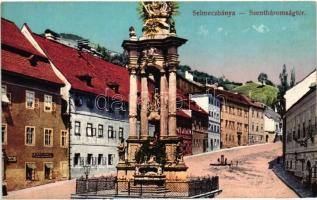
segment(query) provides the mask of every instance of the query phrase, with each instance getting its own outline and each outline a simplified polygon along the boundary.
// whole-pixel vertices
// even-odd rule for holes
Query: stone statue
[[[184,155],[182,142],[180,141],[179,141],[176,146],[176,153],[175,160],[176,158],[176,163],[183,162],[183,155]]]
[[[152,101],[149,107],[149,111],[150,111],[148,119],[151,120],[160,120],[159,110],[160,108],[160,97],[159,93],[155,90],[154,95],[153,93]]]
[[[124,143],[124,139],[122,138],[121,137],[121,142],[118,147],[119,161],[125,161],[125,155],[126,147]]]

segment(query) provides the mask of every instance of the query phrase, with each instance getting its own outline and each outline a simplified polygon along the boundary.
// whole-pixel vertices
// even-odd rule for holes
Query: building
[[[221,100],[221,148],[228,148],[237,146],[248,145],[249,120],[249,104],[241,94],[231,92],[217,89],[215,91],[216,96]]]
[[[310,185],[314,182],[316,186],[317,176],[317,127],[316,104],[316,84],[310,88],[311,89],[287,110],[285,117],[286,117],[285,160],[284,164],[286,170],[292,173],[297,177],[301,179],[304,184]]]
[[[263,143],[268,142],[267,134],[265,134],[264,126],[265,122],[264,117],[264,105],[258,102],[256,102],[249,98],[250,97],[243,96],[249,104],[249,134],[248,138],[249,142],[247,143],[252,144]]]
[[[177,129],[176,127],[177,134],[182,141],[183,145],[183,151],[184,155],[192,155],[192,123],[191,110],[184,109],[181,110],[177,110],[176,114],[177,116],[177,121],[176,119],[177,125]]]
[[[22,29],[23,33],[28,39],[44,56],[48,58],[55,72],[65,84],[61,91],[64,101],[64,110],[63,115],[67,117],[70,123],[70,152],[71,178],[79,177],[84,175],[84,166],[90,167],[90,175],[102,174],[115,171],[118,160],[118,155],[117,146],[126,138],[129,130],[128,115],[128,103],[129,86],[125,80],[129,80],[129,75],[127,69],[110,63],[91,54],[59,43],[53,40],[43,37],[32,32],[26,24]]]
[[[264,124],[265,142],[271,143],[277,141],[282,141],[282,121],[280,115],[270,108],[271,107],[266,106],[265,108],[264,115]]]
[[[316,69],[313,70],[313,71],[301,80],[298,82],[297,82],[295,86],[288,90],[284,96],[284,97],[286,101],[286,110],[287,110],[295,103],[305,94],[310,90],[310,87],[312,83],[316,82],[316,75],[317,77]]]
[[[211,94],[194,94],[193,96],[192,94],[190,99],[196,102],[203,110],[209,114],[208,117],[208,140],[207,151],[219,150],[220,148],[220,131],[221,133],[220,126],[220,120],[221,116],[220,109],[220,100],[216,97],[215,97]]]
[[[61,114],[62,101],[60,91],[64,84],[55,74],[52,69],[47,58],[38,52],[21,33],[18,27],[13,22],[3,19],[1,21],[2,32],[1,68],[2,78],[2,146],[4,158],[4,177],[8,190],[15,190],[42,184],[68,179],[69,175],[69,137],[67,123],[62,119]]]
[[[208,116],[208,112],[206,112],[193,101],[189,99],[186,103],[190,109],[191,110],[192,118],[192,154],[197,154],[205,152],[207,152],[208,146],[208,123],[209,121]]]

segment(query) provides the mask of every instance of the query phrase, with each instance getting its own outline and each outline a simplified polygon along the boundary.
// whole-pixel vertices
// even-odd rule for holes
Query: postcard
[[[21,2],[3,2],[1,9],[1,52],[2,198],[7,199],[87,199],[130,198],[310,198],[317,196],[317,170],[316,23],[316,2],[306,1],[124,1]]]

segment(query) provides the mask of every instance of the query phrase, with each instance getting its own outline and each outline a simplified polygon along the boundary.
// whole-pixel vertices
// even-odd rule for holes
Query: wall
[[[2,73],[2,85],[7,86],[7,93],[11,93],[11,105],[2,104],[2,124],[7,126],[7,140],[3,147],[5,149],[6,155],[11,158],[16,158],[16,162],[11,162],[7,163],[6,176],[8,190],[14,190],[68,178],[68,145],[65,147],[61,147],[61,130],[67,130],[66,126],[61,117],[61,98],[59,94],[59,88],[56,86],[50,86],[41,81],[40,83],[35,80],[30,81],[19,77],[12,76],[8,74]],[[25,109],[25,93],[27,89],[35,92],[35,98],[39,100],[38,106],[33,109]],[[36,181],[26,181],[25,173],[25,168],[26,162],[34,162],[36,166]],[[25,145],[25,126],[35,126],[35,142],[34,146],[29,146]],[[55,111],[49,112],[44,112],[44,107],[43,102],[44,98],[44,94],[52,95],[55,105]],[[44,147],[44,128],[53,128],[53,147]],[[53,180],[44,180],[44,162],[53,162]],[[49,154],[50,156],[46,158],[37,158],[33,155],[34,153],[41,154]],[[66,167],[63,171],[62,167]]]

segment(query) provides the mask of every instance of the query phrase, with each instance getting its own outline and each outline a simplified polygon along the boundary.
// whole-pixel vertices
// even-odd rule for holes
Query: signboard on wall
[[[32,153],[32,157],[35,158],[53,158],[53,153]]]

